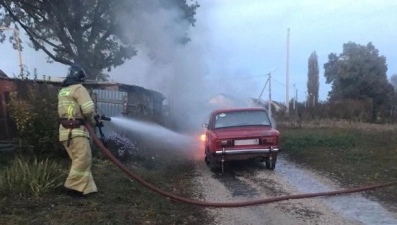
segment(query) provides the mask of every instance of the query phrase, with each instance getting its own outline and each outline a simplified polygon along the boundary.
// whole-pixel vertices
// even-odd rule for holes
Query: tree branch
[[[56,51],[62,51],[66,52],[66,49],[60,47],[60,46],[53,43],[47,40],[48,39],[41,35],[40,35],[37,33],[30,30],[30,34],[31,33],[37,38],[54,48],[58,50]],[[25,10],[26,13],[35,21],[36,21],[38,25],[39,23],[40,25],[41,21],[39,21],[35,15]],[[47,22],[47,24],[49,24],[48,20],[46,20]],[[42,16],[41,18],[43,18]]]
[[[15,21],[27,32],[30,37],[31,41],[40,49],[42,50],[49,56],[54,60],[64,64],[70,64],[70,61],[60,58],[56,56],[49,51],[41,44],[36,40],[35,39],[36,34],[32,31],[23,23],[18,18],[6,4],[0,3]],[[43,41],[47,43],[47,42],[43,40]]]
[[[94,41],[94,38],[99,34],[98,29],[97,22],[104,13],[106,11],[106,7],[104,7],[104,9],[99,12],[100,8],[102,4],[100,3],[103,1],[98,1],[97,5],[96,6],[93,20],[92,25],[92,29],[88,38],[87,45],[88,46],[92,45]]]
[[[38,42],[32,38],[32,42],[45,52],[45,53],[55,61],[62,63],[62,64],[71,65],[72,63],[71,61],[64,59],[61,58],[54,55],[50,52],[43,46]],[[29,33],[28,30],[27,33]]]
[[[66,52],[73,58],[75,57],[75,53],[71,45],[71,43],[74,43],[72,39],[69,38],[64,29],[65,25],[65,24],[59,17],[58,20],[60,24],[54,28],[55,33],[56,32],[59,39],[61,43],[65,48],[65,52]],[[53,11],[49,11],[49,12],[53,12],[56,10],[51,10]],[[57,19],[56,15],[53,15],[55,19],[56,17]]]
[[[42,41],[47,44],[54,48],[58,51],[68,52],[65,50],[67,49],[62,48],[58,45],[55,44],[47,40],[47,38],[43,37],[44,36],[37,34],[39,33],[34,32],[19,20],[15,19],[16,17],[17,19],[16,15],[9,11],[8,11],[13,18],[20,23],[21,27],[25,30],[29,30],[29,32],[32,36],[32,38],[34,37],[41,40]],[[26,11],[25,11],[28,15],[32,15]]]

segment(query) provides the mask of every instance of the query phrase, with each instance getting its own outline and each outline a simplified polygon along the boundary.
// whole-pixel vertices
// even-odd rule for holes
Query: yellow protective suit
[[[97,192],[97,188],[91,173],[92,155],[89,139],[89,134],[85,127],[81,126],[78,128],[68,129],[60,125],[59,130],[59,141],[62,142],[67,151],[72,162],[69,174],[64,185],[66,188],[86,194]],[[58,114],[61,119],[72,119],[70,120],[83,119],[89,123],[95,123],[93,118],[95,110],[94,104],[86,88],[80,84],[75,84],[68,86],[61,89],[58,95]],[[68,138],[71,131],[71,139],[68,147]]]

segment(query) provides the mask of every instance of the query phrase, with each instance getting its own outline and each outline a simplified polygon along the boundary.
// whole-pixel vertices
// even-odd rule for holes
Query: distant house
[[[248,106],[248,102],[231,95],[223,93],[221,93],[209,99],[208,102],[209,105],[214,108],[221,108],[240,107],[244,107]]]
[[[250,101],[250,106],[257,106],[262,107],[267,109],[269,107],[269,103],[268,99],[267,101],[261,99],[258,101],[259,100],[255,98],[251,98]],[[272,101],[272,105],[273,107],[276,111],[285,110],[286,108],[286,106],[285,105],[281,103],[276,101]]]
[[[268,101],[266,100],[259,100],[255,98],[244,99],[233,96],[228,94],[221,93],[209,99],[208,104],[208,105],[214,109],[215,108],[220,108],[241,107],[264,107],[262,108],[268,109]],[[272,105],[274,110],[276,111],[285,110],[286,106],[282,103],[276,101],[272,101]]]

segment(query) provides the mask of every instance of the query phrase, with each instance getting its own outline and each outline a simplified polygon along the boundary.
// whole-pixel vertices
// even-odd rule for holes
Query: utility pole
[[[271,92],[271,71],[269,74],[269,79],[268,77],[269,81],[269,117],[272,118],[272,112],[271,107],[272,103]]]
[[[269,102],[268,104],[269,116],[271,116],[271,73],[275,71],[277,69],[275,68],[267,74],[268,76],[268,77],[264,86],[257,100],[258,104],[259,104],[261,97],[268,83],[269,83]]]
[[[297,89],[295,84],[293,85],[294,91],[293,96],[294,94],[293,101],[293,117],[297,118],[299,117],[299,113],[298,110],[299,112],[298,99],[298,89]]]
[[[290,32],[290,28],[288,28],[287,33],[287,48],[286,65],[286,110],[288,116],[289,110],[289,44]]]
[[[315,105],[316,96],[314,95],[313,95],[313,108]]]
[[[293,108],[295,111],[296,99],[296,95],[294,98],[293,104]],[[293,84],[294,90],[296,90],[295,85],[296,84]]]
[[[269,101],[268,106],[269,116],[271,119],[272,115],[272,112],[271,107],[272,103],[271,92],[271,73],[275,71],[277,69],[275,68],[267,74],[270,76],[268,77],[269,89]]]
[[[261,97],[266,87],[268,82],[269,82],[269,79],[266,79],[266,82],[257,100],[258,104],[259,104]]]
[[[21,75],[23,75],[23,67],[22,60],[21,47],[19,34],[19,30],[14,28],[8,27],[0,27],[0,30],[13,30],[15,34],[15,37],[17,42],[17,46],[19,58],[20,74]]]
[[[304,106],[305,104],[305,109],[307,106],[308,98],[307,91],[305,91],[305,98],[306,98],[305,102]]]

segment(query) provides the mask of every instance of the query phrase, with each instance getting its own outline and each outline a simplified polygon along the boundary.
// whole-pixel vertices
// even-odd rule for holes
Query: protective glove
[[[96,126],[99,128],[102,128],[104,126],[103,121],[104,120],[99,120],[96,122]]]
[[[100,114],[96,114],[95,116],[94,114],[95,126],[99,128],[100,128],[104,126],[103,123],[103,121]]]

